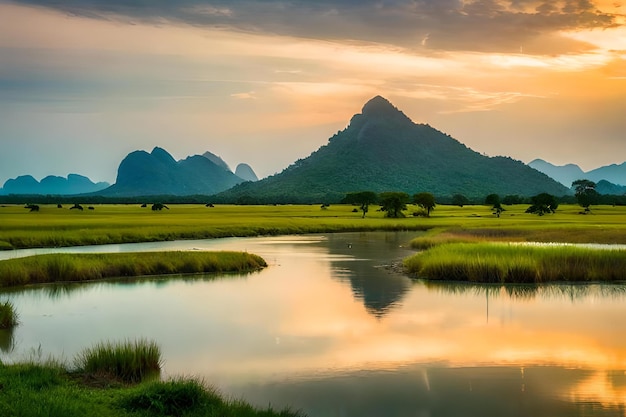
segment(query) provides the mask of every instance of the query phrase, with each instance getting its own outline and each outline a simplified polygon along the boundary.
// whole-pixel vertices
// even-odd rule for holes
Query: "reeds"
[[[453,243],[440,245],[405,259],[404,264],[406,269],[420,278],[436,280],[461,281],[497,283],[535,283],[561,281],[566,282],[614,281],[626,279],[626,251],[584,248],[570,245],[555,245],[539,246],[499,243]]]
[[[13,304],[9,300],[4,302],[0,302],[0,329],[11,329],[18,324],[18,315]]]
[[[268,265],[261,257],[250,253],[226,251],[211,252],[203,251],[170,251],[168,252],[149,252],[90,254],[57,254],[41,255],[0,261],[0,287],[56,282],[75,282],[117,277],[130,277],[150,275],[202,273],[245,272],[260,269]]]
[[[85,349],[75,357],[75,365],[78,372],[98,376],[113,380],[117,380],[127,383],[135,383],[143,381],[147,377],[158,376],[160,372],[162,363],[160,347],[154,342],[143,339],[133,341],[128,340],[120,343],[105,342],[96,344],[94,347]]]

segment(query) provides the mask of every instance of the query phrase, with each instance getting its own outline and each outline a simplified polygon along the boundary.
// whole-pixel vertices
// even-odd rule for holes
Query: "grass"
[[[216,390],[206,386],[203,381],[192,378],[177,378],[166,381],[152,380],[140,382],[146,374],[144,370],[151,370],[156,365],[160,365],[160,355],[158,347],[153,342],[140,341],[117,344],[104,343],[80,353],[76,360],[84,365],[80,370],[69,371],[61,363],[50,360],[45,363],[25,363],[9,365],[0,364],[0,416],[55,417],[135,417],[146,416],[227,417],[231,416],[250,417],[296,417],[304,414],[287,410],[258,409],[240,400],[225,400]],[[95,367],[87,366],[84,361],[97,363]]]
[[[580,207],[573,205],[560,205],[556,214],[540,216],[524,213],[528,205],[507,206],[499,219],[495,217],[488,206],[437,206],[429,218],[408,216],[401,219],[384,218],[384,213],[371,210],[363,220],[360,212],[354,213],[352,205],[332,205],[323,210],[317,205],[255,206],[218,205],[210,209],[201,205],[168,205],[170,210],[155,212],[136,205],[98,205],[95,210],[80,212],[42,204],[39,212],[28,212],[21,206],[0,206],[0,249],[43,247],[58,247],[99,244],[247,236],[383,230],[430,230],[435,229],[466,238],[480,237],[486,235],[506,235],[509,240],[616,243],[626,243],[626,207],[596,206],[589,215],[580,215]],[[412,213],[418,207],[409,205],[406,214]]]
[[[18,325],[18,315],[13,304],[9,300],[4,302],[0,303],[0,330],[5,329],[11,329]]]
[[[626,250],[614,250],[594,249],[564,245],[550,245],[544,246],[495,243],[448,243],[436,246],[405,259],[403,264],[407,270],[418,277],[433,280],[462,281],[498,283],[537,283],[561,281],[574,282],[609,281],[619,281],[626,280]]]
[[[81,374],[85,374],[108,380],[119,380],[125,383],[135,383],[143,381],[147,377],[159,375],[162,364],[160,348],[155,342],[141,339],[136,341],[126,341],[122,343],[100,343],[91,348],[86,349],[76,356],[75,363],[76,369]]]
[[[38,255],[0,261],[0,287],[4,287],[53,282],[75,282],[117,277],[133,277],[138,276],[189,273],[243,272],[261,269],[268,264],[260,257],[251,253],[225,251],[219,252],[195,251],[171,251],[165,252],[110,253],[92,254],[60,254]]]

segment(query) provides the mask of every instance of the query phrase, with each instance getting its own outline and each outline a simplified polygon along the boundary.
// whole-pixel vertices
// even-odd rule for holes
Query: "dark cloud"
[[[245,0],[161,0],[139,1],[105,0],[14,0],[19,4],[51,8],[70,14],[93,18],[148,22],[155,24],[174,22],[211,27],[226,27],[238,30],[332,40],[345,40],[387,43],[411,49],[510,52],[519,50],[522,45],[538,45],[536,49],[524,48],[524,53],[547,54],[577,52],[589,46],[579,42],[563,40],[558,32],[584,28],[605,28],[615,26],[618,20],[616,15],[603,11],[592,0],[342,0],[338,1],[280,0],[255,1]]]

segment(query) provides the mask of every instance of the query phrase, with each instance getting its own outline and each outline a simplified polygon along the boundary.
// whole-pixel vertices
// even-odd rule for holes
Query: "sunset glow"
[[[473,149],[491,155],[506,155],[527,162],[538,156],[555,164],[576,163],[586,170],[626,160],[624,105],[626,101],[626,33],[623,6],[614,2],[531,1],[523,2],[503,0],[487,3],[471,0],[456,3],[393,1],[379,7],[373,2],[323,2],[314,7],[306,2],[203,1],[185,0],[174,6],[126,6],[123,1],[55,3],[26,0],[0,2],[0,139],[0,181],[28,173],[38,177],[78,172],[97,180],[114,181],[118,164],[128,152],[161,146],[178,158],[210,150],[233,166],[242,161],[250,164],[261,177],[273,174],[317,149],[346,124],[369,98],[382,94],[416,122],[427,123],[451,135]],[[586,144],[592,139],[598,146],[590,153]]]

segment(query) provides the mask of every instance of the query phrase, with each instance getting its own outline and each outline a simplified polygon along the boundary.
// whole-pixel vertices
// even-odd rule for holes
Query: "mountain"
[[[239,163],[241,164],[238,164],[235,171],[235,175],[236,175],[246,181],[258,181],[258,178],[256,174],[253,170],[249,165],[244,163]]]
[[[527,164],[531,167],[539,171],[544,173],[567,187],[571,187],[572,182],[581,179],[585,178],[585,172],[578,166],[574,164],[569,164],[562,166],[557,166],[545,161],[541,159],[536,159]]]
[[[608,195],[626,195],[626,186],[618,185],[609,182],[605,180],[600,180],[596,185],[596,190],[599,194]]]
[[[605,180],[611,183],[626,186],[626,162],[619,165],[615,164],[601,167],[590,171],[585,174],[587,179],[597,182]]]
[[[229,170],[225,163],[218,163],[213,162],[214,156],[198,155],[190,156],[183,160],[177,161],[164,149],[155,146],[151,153],[144,151],[135,151],[126,156],[119,165],[117,177],[115,184],[97,194],[104,196],[135,196],[158,195],[192,195],[196,194],[209,195],[221,192],[243,181]]]
[[[212,162],[221,167],[227,171],[231,171],[231,170],[227,163],[218,156],[208,151],[206,151],[202,156],[208,159]]]
[[[247,203],[304,203],[337,202],[349,192],[368,190],[377,192],[388,191],[403,191],[411,194],[423,191],[430,192],[438,196],[449,196],[459,193],[473,197],[483,197],[493,192],[502,195],[514,194],[530,196],[545,192],[555,195],[563,195],[569,192],[567,188],[545,175],[519,161],[506,157],[488,157],[475,152],[451,137],[425,124],[416,124],[384,98],[377,96],[366,103],[361,112],[353,116],[347,128],[331,137],[327,143],[305,159],[300,159],[280,173],[257,182],[240,184],[216,196],[216,201]]]
[[[568,187],[571,187],[572,182],[581,179],[587,179],[597,183],[603,180],[613,184],[626,185],[626,161],[620,165],[612,164],[614,165],[605,166],[586,172],[576,165],[572,164],[568,164],[563,166],[557,166],[540,159],[536,159],[527,164],[537,170],[544,173]]]
[[[98,191],[107,188],[110,184],[103,182],[94,183],[88,178],[84,176],[76,174],[69,174],[67,178],[58,176],[48,176],[42,179],[40,182],[30,175],[19,176],[14,179],[10,179],[5,182],[2,189],[2,194],[28,194],[32,195],[36,194],[45,195],[70,195],[90,193]]]

